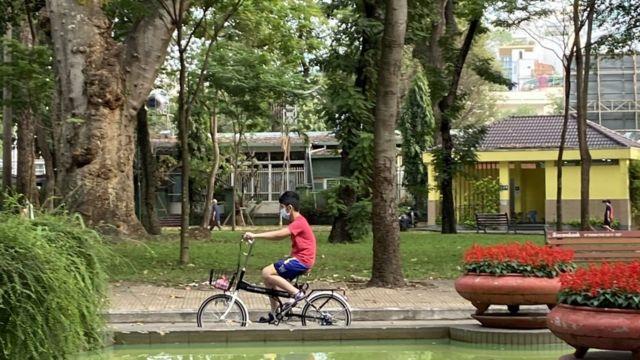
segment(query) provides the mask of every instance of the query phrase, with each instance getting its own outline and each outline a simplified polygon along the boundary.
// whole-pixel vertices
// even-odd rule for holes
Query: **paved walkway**
[[[353,309],[371,310],[396,309],[425,310],[466,310],[471,309],[470,303],[458,295],[455,291],[452,280],[434,280],[417,283],[412,283],[405,287],[397,289],[379,288],[366,288],[363,284],[351,283],[334,283],[330,284],[312,283],[310,288],[340,288],[345,290],[349,303]],[[110,285],[110,313],[141,312],[152,312],[156,313],[182,311],[195,311],[203,300],[210,295],[220,291],[204,286],[200,288],[183,288],[163,287],[144,284],[131,284],[124,283]],[[264,295],[243,292],[240,296],[250,310],[258,310],[269,309],[268,300]]]

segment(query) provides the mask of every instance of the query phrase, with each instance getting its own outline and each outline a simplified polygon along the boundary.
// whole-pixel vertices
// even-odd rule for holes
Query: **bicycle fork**
[[[220,318],[222,320],[226,320],[226,317],[231,310],[234,304],[237,302],[239,290],[235,290],[232,294],[231,296],[231,300],[228,305],[227,308]],[[243,305],[242,303],[238,302],[239,306],[242,307]]]

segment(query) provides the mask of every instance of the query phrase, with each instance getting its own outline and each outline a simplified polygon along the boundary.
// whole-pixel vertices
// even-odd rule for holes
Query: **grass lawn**
[[[115,255],[107,259],[107,269],[111,281],[127,281],[171,285],[198,283],[206,280],[210,269],[231,274],[236,265],[241,232],[223,231],[213,233],[211,240],[192,240],[190,244],[191,265],[183,266],[177,265],[179,250],[179,234],[173,230],[169,230],[158,239],[146,241],[120,241],[109,244]],[[523,242],[528,240],[542,245],[545,238],[541,235],[466,234],[445,235],[429,232],[402,232],[401,237],[401,246],[404,276],[408,279],[450,279],[458,277],[462,252],[473,243],[491,244],[515,241]],[[317,261],[307,280],[349,280],[352,275],[369,278],[370,274],[372,255],[372,241],[349,244],[330,244],[327,240],[329,233],[323,229],[316,232],[318,242]],[[288,254],[290,246],[289,240],[276,241],[258,240],[254,247],[253,255],[249,262],[247,273],[250,280],[257,279],[262,267]]]

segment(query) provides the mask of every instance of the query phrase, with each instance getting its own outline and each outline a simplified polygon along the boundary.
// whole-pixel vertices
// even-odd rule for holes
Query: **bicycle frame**
[[[238,262],[236,272],[232,277],[229,283],[228,289],[223,292],[231,294],[231,300],[227,308],[219,319],[224,320],[235,303],[239,302],[243,307],[244,305],[239,297],[240,290],[265,295],[274,298],[282,305],[282,303],[279,298],[294,298],[288,292],[255,285],[244,281],[244,277],[246,272],[246,268],[254,245],[254,241],[250,241],[248,251],[244,255],[244,263],[242,260],[242,245],[243,241],[241,241],[238,257]],[[344,289],[312,289],[307,295],[308,300],[316,294],[322,292],[329,292],[333,294],[341,292],[343,298],[346,298]],[[213,269],[210,274],[209,284],[212,284],[213,278]],[[289,316],[299,317],[302,315],[291,312]]]

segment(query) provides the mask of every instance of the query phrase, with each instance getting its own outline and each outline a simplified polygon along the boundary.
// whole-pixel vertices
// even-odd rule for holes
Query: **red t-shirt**
[[[296,258],[307,267],[310,268],[314,265],[316,256],[316,239],[311,228],[306,219],[301,215],[299,215],[287,226],[291,234],[292,247],[291,256]]]

